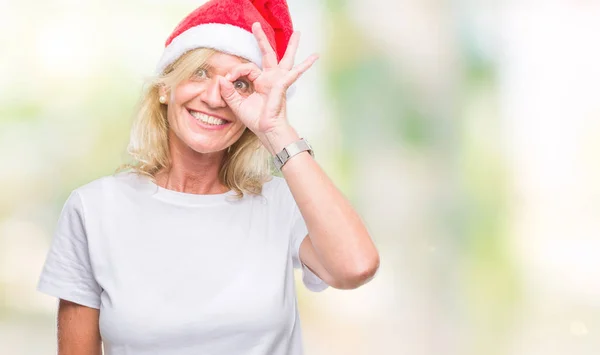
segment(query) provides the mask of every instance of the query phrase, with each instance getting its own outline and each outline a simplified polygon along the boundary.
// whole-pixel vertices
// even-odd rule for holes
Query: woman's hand
[[[267,148],[273,153],[280,150],[279,144],[265,141],[271,136],[281,137],[290,135],[291,128],[287,122],[285,97],[287,89],[319,58],[316,54],[311,55],[303,62],[293,68],[293,64],[299,41],[299,32],[293,32],[284,56],[278,64],[276,55],[258,21],[252,25],[253,33],[259,44],[263,57],[262,62],[263,66],[262,70],[253,63],[240,64],[224,77],[220,78],[221,95],[238,118],[265,143],[272,146]],[[232,84],[241,77],[245,77],[252,82],[254,92],[248,96],[241,95]]]

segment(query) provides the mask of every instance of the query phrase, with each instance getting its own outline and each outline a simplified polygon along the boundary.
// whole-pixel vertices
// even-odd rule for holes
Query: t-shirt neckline
[[[235,191],[231,189],[226,192],[217,194],[198,194],[182,192],[164,188],[160,186],[150,179],[148,181],[153,188],[155,192],[151,195],[155,198],[162,201],[172,203],[188,205],[202,205],[226,203],[231,201],[232,197],[236,195]]]

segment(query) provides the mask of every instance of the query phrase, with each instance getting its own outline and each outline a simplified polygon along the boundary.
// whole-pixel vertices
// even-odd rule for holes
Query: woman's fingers
[[[263,60],[262,65],[264,69],[271,68],[277,66],[277,56],[270,43],[259,22],[255,22],[252,26],[252,30],[258,43],[260,48],[263,55]]]
[[[318,58],[318,54],[313,54],[301,63],[289,71],[280,66],[264,72],[253,63],[247,63],[241,64],[235,67],[224,77],[220,77],[219,80],[221,95],[230,107],[236,114],[245,98],[236,91],[232,82],[243,76],[247,77],[250,81],[254,81],[262,75],[265,81],[261,84],[263,88],[269,90],[261,93],[268,94],[270,105],[277,103],[279,99],[296,80],[313,65]],[[297,44],[298,37],[292,43],[292,51],[287,51],[284,57],[288,59],[295,54],[295,47]]]
[[[289,70],[293,68],[294,64],[295,57],[297,50],[299,42],[300,36],[300,32],[296,31],[291,35],[285,54],[279,63],[279,66],[284,69]]]
[[[220,93],[223,98],[227,104],[237,116],[239,108],[244,99],[237,91],[234,87],[232,83],[223,77],[219,76],[218,78],[219,82]]]
[[[243,76],[247,77],[251,81],[256,80],[262,73],[261,69],[257,65],[253,63],[246,63],[235,66],[225,77],[228,81],[234,81]]]
[[[282,82],[283,86],[287,88],[293,84],[300,76],[310,68],[319,57],[318,54],[312,54],[308,58],[298,65],[289,71],[285,76]]]

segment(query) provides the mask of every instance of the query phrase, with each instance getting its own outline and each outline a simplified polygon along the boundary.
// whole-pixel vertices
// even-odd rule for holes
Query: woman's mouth
[[[231,122],[223,119],[208,115],[204,113],[188,109],[188,113],[189,112],[192,119],[202,127],[206,129],[217,130],[225,127],[231,123]]]

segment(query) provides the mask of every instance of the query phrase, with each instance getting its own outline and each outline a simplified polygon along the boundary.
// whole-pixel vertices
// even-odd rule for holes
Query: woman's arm
[[[301,261],[331,286],[338,288],[356,288],[371,279],[379,267],[379,255],[362,221],[351,205],[307,152],[302,152],[288,161],[283,167],[282,171],[307,226],[310,238],[305,238],[300,248]],[[318,56],[313,55],[294,67],[294,59],[299,41],[300,32],[294,32],[291,36],[284,56],[278,61],[277,53],[273,49],[259,22],[253,24],[252,29],[262,52],[262,69],[252,63],[244,63],[234,68],[226,76],[219,79],[221,95],[238,118],[253,132],[257,135],[267,150],[273,155],[279,153],[285,146],[299,139],[297,132],[288,124],[286,106],[286,97],[289,87],[317,60]],[[242,76],[248,78],[253,84],[254,92],[245,98],[235,90],[233,82]]]
[[[57,324],[58,322],[58,355],[102,355],[101,344],[101,339],[99,329],[99,310],[97,309],[84,306],[68,301],[61,299],[59,303]]]
[[[360,217],[348,201],[311,156],[305,151],[290,159],[281,170],[303,217],[306,223],[309,234],[300,246],[300,259],[323,280],[333,287],[344,289],[356,288],[370,280],[379,268],[379,254],[365,226]],[[290,126],[267,134],[273,155],[287,145],[299,139],[298,133]]]

